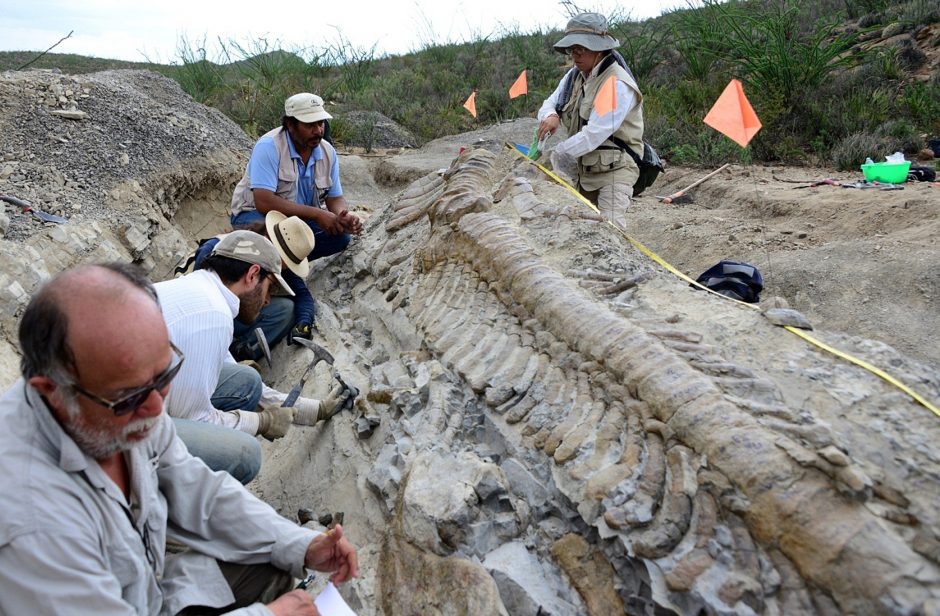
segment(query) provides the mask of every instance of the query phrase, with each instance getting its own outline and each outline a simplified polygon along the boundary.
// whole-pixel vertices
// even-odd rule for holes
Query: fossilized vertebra
[[[881,509],[882,519],[865,502],[892,487],[877,485],[858,468],[826,424],[786,405],[775,381],[767,374],[723,357],[721,348],[703,341],[700,334],[663,323],[653,326],[625,319],[545,261],[512,222],[491,212],[491,194],[499,183],[500,157],[482,149],[463,154],[446,174],[439,198],[425,207],[432,225],[430,239],[414,255],[406,309],[433,353],[488,403],[494,416],[554,464],[558,484],[591,526],[622,544],[629,556],[661,571],[671,592],[686,593],[720,611],[739,607],[761,612],[772,601],[780,611],[810,611],[832,605],[853,613],[906,612],[918,610],[940,596],[938,564],[913,550],[909,538],[883,523],[882,518],[903,520],[903,504]],[[619,276],[590,273],[582,278],[603,283],[591,289],[603,296],[646,284],[648,273]],[[386,227],[392,233],[406,225],[398,215]],[[701,589],[715,586],[716,576],[723,578],[714,594]],[[516,192],[532,197],[521,181]],[[535,211],[528,200],[520,213]]]

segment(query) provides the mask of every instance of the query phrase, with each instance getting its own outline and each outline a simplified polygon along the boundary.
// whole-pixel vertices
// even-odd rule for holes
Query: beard
[[[67,405],[69,420],[62,426],[66,432],[78,446],[83,453],[97,460],[103,460],[119,452],[126,451],[144,445],[153,435],[153,428],[162,420],[162,415],[130,421],[117,435],[104,429],[88,425],[82,418],[78,404]],[[147,432],[143,438],[130,439],[132,435],[138,435],[142,432]]]
[[[246,293],[239,297],[239,311],[236,317],[238,321],[246,325],[251,325],[259,316],[264,304],[264,294],[263,285],[259,284],[253,290]]]

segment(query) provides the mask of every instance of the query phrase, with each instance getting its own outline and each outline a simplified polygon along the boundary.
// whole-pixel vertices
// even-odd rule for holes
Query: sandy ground
[[[880,340],[921,361],[940,366],[940,348],[936,343],[940,312],[936,303],[940,289],[940,250],[940,185],[907,182],[901,190],[860,189],[829,185],[814,187],[788,181],[832,178],[853,184],[862,177],[825,169],[734,166],[691,191],[692,203],[665,205],[654,197],[679,191],[710,170],[673,168],[647,194],[637,199],[632,210],[630,234],[693,278],[723,258],[749,262],[759,268],[765,281],[764,304],[778,296],[806,315],[816,327]]]

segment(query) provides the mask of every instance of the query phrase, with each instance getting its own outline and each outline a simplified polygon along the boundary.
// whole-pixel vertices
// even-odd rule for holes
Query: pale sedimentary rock
[[[827,409],[817,409],[820,375],[838,375],[837,360],[781,342],[781,366],[749,365],[731,327],[772,328],[756,314],[753,321],[722,323],[719,336],[706,329],[708,308],[682,328],[682,316],[632,319],[612,309],[623,295],[650,303],[669,281],[643,265],[612,274],[559,260],[551,253],[552,235],[543,231],[539,244],[524,226],[553,216],[527,179],[513,179],[517,163],[496,151],[465,151],[442,176],[419,180],[403,194],[383,230],[401,242],[416,224],[409,258],[389,259],[378,240],[370,257],[376,276],[386,275],[385,263],[398,270],[395,298],[438,362],[477,397],[490,421],[520,455],[543,459],[557,488],[576,509],[594,547],[614,565],[622,598],[641,586],[644,590],[625,603],[628,612],[647,602],[680,612],[703,608],[716,612],[759,613],[814,613],[833,609],[854,614],[913,613],[932,610],[940,596],[936,516],[922,521],[926,510],[902,498],[898,475],[878,472],[869,445],[853,458],[858,432],[832,428]],[[514,220],[493,212],[493,200],[512,202],[518,217]],[[570,226],[590,224],[561,207],[553,213]],[[807,379],[785,362],[811,365],[817,376]],[[933,464],[918,481],[929,481],[938,459],[927,452],[922,459]],[[893,394],[881,390],[868,403],[874,410]],[[794,393],[805,387],[808,405],[793,405]],[[924,521],[927,529],[916,535],[908,530]]]

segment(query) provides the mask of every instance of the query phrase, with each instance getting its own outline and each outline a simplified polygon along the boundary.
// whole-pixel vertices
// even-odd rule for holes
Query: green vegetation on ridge
[[[703,0],[701,7],[679,10],[642,22],[610,15],[613,32],[645,95],[646,138],[673,164],[711,164],[743,159],[829,164],[853,170],[868,156],[877,159],[898,149],[912,154],[925,146],[924,137],[940,137],[940,74],[928,72],[940,51],[940,0],[800,0],[730,1]],[[119,67],[152,68],[174,79],[195,99],[220,109],[253,136],[279,124],[284,98],[299,91],[313,91],[327,98],[336,117],[333,134],[337,140],[369,146],[373,130],[343,121],[344,111],[379,111],[411,131],[420,142],[504,120],[532,116],[563,74],[567,58],[551,50],[562,30],[524,34],[515,30],[458,44],[428,44],[423,50],[400,56],[378,57],[374,50],[358,49],[342,37],[326,46],[282,51],[276,41],[258,40],[246,45],[219,40],[213,53],[203,44],[180,40],[177,63],[169,67],[49,54],[32,67],[57,67],[68,73]],[[731,78],[739,78],[764,127],[746,151],[703,124],[701,120]],[[522,69],[527,69],[529,95],[511,101],[506,92]],[[9,69],[29,60],[29,53],[0,53],[0,68]],[[471,118],[461,104],[474,89],[479,119]]]

